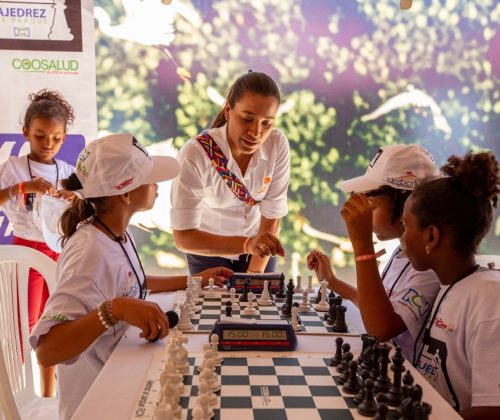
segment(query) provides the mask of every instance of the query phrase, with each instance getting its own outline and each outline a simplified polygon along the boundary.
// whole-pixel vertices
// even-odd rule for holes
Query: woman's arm
[[[258,235],[266,233],[269,233],[277,237],[279,229],[280,223],[280,218],[272,219],[268,219],[262,215],[259,228]],[[250,263],[248,267],[248,272],[264,272],[265,269],[269,260],[270,256],[266,256],[262,257],[257,255],[252,255]]]
[[[187,276],[183,275],[179,276],[147,276],[148,289],[153,293],[158,292],[163,292],[174,291],[186,288]],[[199,273],[195,274],[195,276],[201,276],[203,280],[202,282],[202,286],[207,286],[209,278],[213,278],[215,283],[223,283],[229,279],[233,273],[230,269],[223,267],[217,267],[213,268],[210,268]]]

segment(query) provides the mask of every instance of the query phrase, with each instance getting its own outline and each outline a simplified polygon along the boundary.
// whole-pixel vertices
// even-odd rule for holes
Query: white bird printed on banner
[[[209,99],[214,103],[220,106],[222,106],[225,104],[226,100],[214,87],[210,86],[207,89],[207,94]],[[294,107],[295,103],[294,99],[289,99],[284,102],[280,106],[277,114],[278,116],[288,112]]]
[[[451,134],[451,128],[441,109],[432,97],[422,90],[416,88],[410,84],[408,86],[406,91],[393,96],[372,112],[361,117],[361,121],[365,122],[373,120],[394,110],[400,108],[407,106],[413,106],[419,108],[429,108],[432,114],[434,125],[440,130],[447,134]]]
[[[172,56],[167,47],[175,40],[174,18],[176,14],[180,15],[195,27],[200,27],[202,22],[200,15],[197,10],[183,3],[179,0],[122,0],[123,7],[126,15],[122,23],[115,25],[111,25],[111,19],[108,13],[101,7],[94,7],[94,16],[98,22],[99,29],[105,34],[111,37],[125,40],[147,46],[154,46],[159,48],[165,53],[175,66],[178,74],[185,81],[190,78],[190,72],[179,66]]]

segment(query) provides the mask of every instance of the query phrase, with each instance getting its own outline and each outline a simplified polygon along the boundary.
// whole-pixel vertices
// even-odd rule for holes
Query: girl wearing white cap
[[[275,271],[275,255],[284,256],[284,250],[277,237],[281,218],[287,214],[287,194],[289,179],[290,156],[288,140],[281,131],[273,128],[280,103],[280,93],[275,83],[267,74],[250,71],[237,79],[231,87],[224,106],[214,120],[210,128],[185,144],[180,151],[178,157],[181,167],[180,176],[173,182],[171,222],[177,247],[186,252],[191,273],[210,267],[222,265],[240,272],[254,272]]]
[[[64,244],[57,270],[57,288],[48,300],[45,312],[33,331],[30,341],[42,365],[57,365],[58,379],[59,419],[69,419],[108,358],[129,324],[141,328],[141,336],[149,340],[166,337],[169,328],[168,320],[157,304],[145,301],[147,289],[153,292],[181,289],[186,286],[186,277],[152,277],[145,274],[132,238],[127,228],[132,214],[152,208],[157,195],[157,183],[175,177],[179,171],[179,165],[175,159],[164,156],[151,157],[140,143],[131,135],[116,134],[93,141],[80,153],[75,172],[63,183],[64,187],[79,196],[63,215],[61,224],[64,235]],[[229,270],[215,268],[198,274],[204,277],[227,278],[233,273]]]
[[[438,277],[431,271],[417,272],[412,268],[408,259],[400,247],[395,250],[382,273],[379,273],[376,258],[382,254],[374,252],[373,233],[382,241],[400,238],[403,233],[401,217],[404,204],[418,180],[436,176],[439,172],[430,153],[419,145],[392,145],[380,148],[370,164],[365,175],[341,182],[339,186],[343,191],[352,193],[344,205],[341,214],[345,222],[355,255],[357,288],[337,278],[332,270],[329,258],[322,252],[315,250],[308,257],[308,266],[315,270],[319,279],[327,279],[330,288],[358,306],[367,332],[378,337],[382,342],[394,338],[408,360],[412,361],[417,336],[425,315],[429,310],[439,289]]]

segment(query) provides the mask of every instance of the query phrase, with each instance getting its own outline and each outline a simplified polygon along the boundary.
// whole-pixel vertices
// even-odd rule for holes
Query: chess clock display
[[[272,284],[271,289],[272,293],[275,293],[279,288],[280,281],[284,281],[285,278],[283,273],[233,273],[233,274],[228,283],[228,288],[234,287],[237,293],[241,293],[244,289],[245,282],[248,278],[250,281],[248,290],[258,294],[262,293],[264,281],[267,280]]]
[[[212,334],[217,334],[219,338],[218,350],[225,351],[293,351],[297,345],[297,340],[296,335],[291,325],[286,321],[267,321],[251,319],[237,319],[233,320],[221,319],[216,322],[212,330]]]

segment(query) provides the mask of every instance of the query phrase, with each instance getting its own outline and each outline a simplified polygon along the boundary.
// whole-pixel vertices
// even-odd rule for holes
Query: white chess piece
[[[292,328],[296,331],[300,331],[301,330],[301,326],[298,322],[298,313],[299,309],[295,306],[291,308],[291,324]]]
[[[326,287],[328,282],[325,280],[320,281],[321,287],[320,289],[321,293],[321,300],[318,304],[314,305],[314,308],[318,311],[322,312],[326,312],[329,310],[329,306],[327,300],[327,295],[328,297],[327,291],[327,287]]]
[[[308,301],[308,297],[309,293],[307,290],[308,289],[304,289],[302,293],[303,293],[303,296],[301,304],[299,306],[299,311],[302,312],[309,312],[311,308],[311,306]]]
[[[172,420],[172,406],[169,404],[163,403],[159,403],[161,404],[158,404],[155,410],[154,415],[155,420]]]
[[[211,393],[209,389],[209,385],[205,379],[201,379],[198,386],[198,396],[197,400],[198,406],[202,409],[203,413],[205,419],[209,419],[213,417],[214,413],[213,409],[212,409],[211,405],[213,405],[213,397],[210,396],[216,394]],[[217,398],[215,395],[215,399],[217,402]]]
[[[254,308],[254,298],[255,296],[253,292],[249,292],[248,295],[248,304],[242,312],[245,315],[253,315],[257,313],[257,309]]]
[[[189,373],[189,364],[187,360],[188,358],[188,352],[182,344],[187,344],[188,340],[185,336],[179,336],[176,340],[178,344],[177,354],[176,359],[176,367],[178,372],[183,375]]]
[[[297,293],[302,293],[303,289],[301,284],[302,278],[302,276],[301,275],[297,275],[297,281],[296,286],[294,292]]]
[[[236,290],[233,286],[231,289],[230,287],[230,298],[233,310],[234,309],[239,309],[239,305],[236,301]]]
[[[177,328],[182,331],[193,329],[193,326],[190,320],[189,315],[189,308],[186,304],[182,304],[181,306],[180,304],[180,319]]]
[[[308,285],[306,290],[310,293],[312,293],[314,292],[314,288],[312,286],[313,277],[312,275],[308,275]]]
[[[68,7],[65,4],[66,0],[56,0],[52,6],[54,10],[54,16],[50,33],[48,34],[48,38],[51,40],[70,41],[74,39],[74,35],[72,34],[67,22],[64,10]]]
[[[189,289],[188,288],[185,292],[186,296],[185,304],[189,307],[189,316],[190,318],[194,318],[196,314],[195,309],[194,310],[195,306],[194,297],[192,291]]]
[[[258,299],[258,304],[264,306],[268,306],[272,305],[272,301],[270,298],[268,284],[269,286],[269,282],[268,280],[264,280],[263,285],[263,290],[260,299]]]
[[[215,366],[219,366],[223,363],[223,359],[220,355],[218,348],[219,338],[217,334],[212,334],[210,337],[211,344],[211,348],[213,355],[212,355],[214,362]]]
[[[203,279],[201,276],[196,276],[192,279],[196,281],[196,284],[198,295],[200,298],[204,296],[204,292],[202,287],[202,283]]]
[[[209,297],[213,297],[217,294],[215,294],[214,285],[214,280],[213,278],[209,278],[208,283],[208,290],[205,292],[205,296]]]

